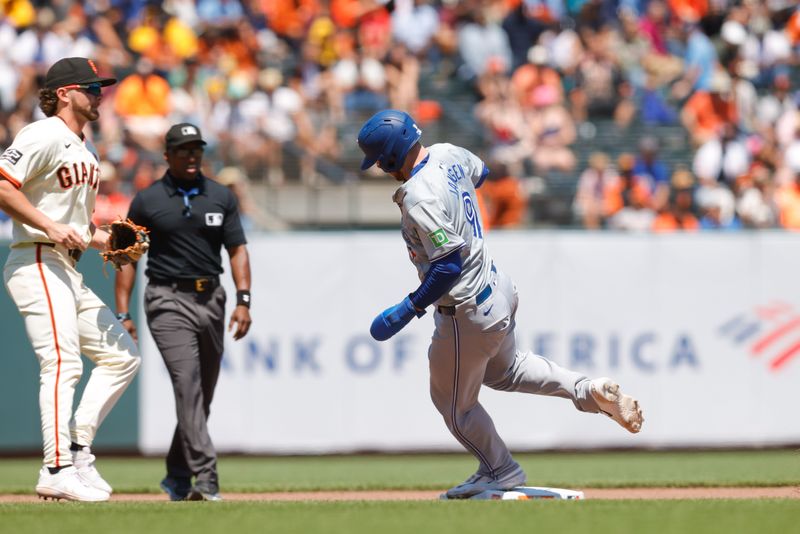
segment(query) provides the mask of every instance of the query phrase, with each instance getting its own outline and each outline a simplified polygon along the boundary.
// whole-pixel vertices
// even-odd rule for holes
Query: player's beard
[[[91,105],[87,105],[85,108],[78,110],[79,114],[83,117],[88,121],[96,121],[99,117],[99,109],[96,107],[92,107]]]
[[[99,98],[94,106],[93,104],[94,99],[87,96],[81,101],[74,101],[73,104],[74,113],[87,122],[96,121],[99,117],[99,107],[100,103]]]

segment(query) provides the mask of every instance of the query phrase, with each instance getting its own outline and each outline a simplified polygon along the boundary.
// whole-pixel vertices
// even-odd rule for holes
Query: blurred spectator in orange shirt
[[[708,13],[709,9],[708,0],[668,0],[669,7],[674,14],[683,21],[688,22],[698,22]]]
[[[628,190],[630,195],[627,195],[625,206],[608,219],[608,227],[612,229],[640,232],[651,231],[655,218],[655,212],[650,206],[650,193],[647,188],[634,186]]]
[[[779,220],[781,227],[791,230],[796,231],[800,230],[800,172],[794,172],[795,180],[779,189],[776,195],[776,199],[779,211]]]
[[[693,143],[697,146],[721,135],[725,124],[736,124],[738,120],[735,100],[732,98],[730,77],[727,73],[717,70],[712,77],[711,86],[711,91],[697,91],[689,98],[681,112],[681,119],[684,126],[690,133]]]
[[[490,171],[485,182],[477,191],[482,211],[485,228],[511,228],[520,226],[524,221],[527,203],[525,194],[519,180],[510,174],[506,165],[499,162],[490,162],[488,166]]]
[[[359,21],[361,16],[373,8],[374,0],[330,0],[330,7],[331,15],[338,28],[348,29],[354,28]]]
[[[168,118],[170,110],[170,96],[171,90],[168,81],[153,71],[153,62],[143,56],[137,63],[137,71],[123,79],[116,90],[114,97],[114,107],[117,114],[121,116],[127,129],[131,132],[132,137],[141,145],[150,150],[157,151],[161,144],[161,139],[170,125]]]
[[[694,194],[693,190],[694,178],[687,169],[679,169],[674,172],[671,179],[671,190],[668,203],[657,215],[653,223],[653,232],[669,232],[682,230],[689,231],[698,231],[699,223],[694,213]]]
[[[800,45],[800,8],[797,8],[788,21],[785,30],[787,37],[792,45],[796,46]]]
[[[102,161],[99,168],[100,178],[94,212],[92,216],[92,222],[97,226],[109,224],[113,221],[126,215],[131,202],[132,198],[118,189],[120,184],[116,169],[113,164],[107,161]]]
[[[610,183],[605,189],[605,214],[608,218],[624,208],[632,204],[634,195],[640,200],[640,203],[646,204],[650,202],[650,193],[651,187],[648,181],[634,174],[635,155],[629,153],[624,153],[619,155],[617,162],[618,179]]]
[[[306,37],[306,31],[309,25],[320,9],[317,0],[259,0],[261,11],[265,14],[270,28],[279,35],[295,41],[299,41]]]

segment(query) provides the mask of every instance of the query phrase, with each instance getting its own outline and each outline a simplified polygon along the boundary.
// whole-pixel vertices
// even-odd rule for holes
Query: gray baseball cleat
[[[201,482],[197,482],[190,490],[185,500],[194,501],[222,501],[223,499],[219,493],[218,488],[214,487],[207,483]]]
[[[644,419],[642,411],[638,401],[629,395],[622,393],[618,384],[609,378],[603,377],[591,380],[590,391],[601,412],[611,418],[631,433],[638,433],[641,429]]]
[[[445,499],[466,499],[485,491],[494,490],[498,490],[505,491],[524,484],[527,479],[526,475],[521,467],[515,463],[515,467],[503,475],[495,477],[478,473],[474,474],[462,483],[448,490],[441,497]]]

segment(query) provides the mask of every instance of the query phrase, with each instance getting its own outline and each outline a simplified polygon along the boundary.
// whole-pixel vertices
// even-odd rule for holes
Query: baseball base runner
[[[608,415],[632,434],[640,431],[644,418],[637,400],[621,391],[618,384],[606,376],[591,379],[532,352],[520,350],[516,343],[516,314],[520,302],[515,284],[488,252],[475,190],[486,180],[489,170],[480,158],[466,149],[443,142],[424,147],[420,141],[422,133],[410,115],[401,110],[384,110],[374,115],[362,126],[357,141],[365,156],[360,169],[365,170],[375,165],[401,183],[393,197],[401,212],[401,233],[422,284],[397,304],[384,310],[374,319],[369,332],[378,341],[388,340],[415,318],[423,317],[430,306],[434,309],[434,331],[428,353],[431,399],[453,436],[479,461],[477,472],[444,494],[450,499],[465,499],[490,491],[512,490],[526,483],[527,477],[498,433],[491,418],[478,399],[481,388],[565,398],[581,411]]]

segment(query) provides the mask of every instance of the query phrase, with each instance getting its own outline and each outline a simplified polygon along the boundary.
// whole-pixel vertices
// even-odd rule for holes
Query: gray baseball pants
[[[517,350],[515,336],[515,316],[518,305],[518,293],[510,277],[498,270],[492,281],[492,294],[478,306],[473,298],[456,306],[453,314],[434,313],[435,329],[429,350],[430,380],[431,397],[451,433],[480,463],[478,473],[494,477],[501,476],[517,468],[508,448],[497,432],[491,418],[478,400],[481,384],[500,391],[513,391],[571,399],[579,411],[598,413],[599,409],[590,392],[590,380],[584,375],[564,368],[541,356]]]
[[[189,478],[194,475],[197,481],[205,483],[218,491],[218,480],[216,452],[208,432],[207,421],[220,369],[223,349],[224,320],[226,295],[222,286],[200,293],[181,291],[174,287],[149,284],[146,289],[144,299],[148,326],[169,372],[174,392],[177,423],[166,460],[167,474],[175,478]]]

